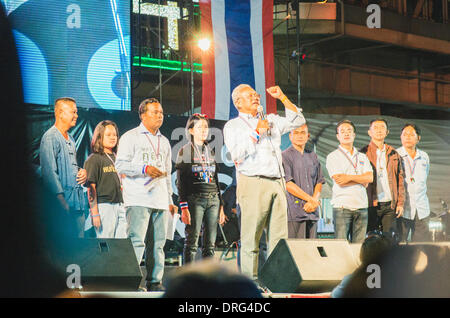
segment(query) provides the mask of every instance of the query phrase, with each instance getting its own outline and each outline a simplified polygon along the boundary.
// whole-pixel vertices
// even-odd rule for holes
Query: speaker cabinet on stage
[[[138,290],[142,275],[130,239],[76,239],[71,241],[68,245],[60,248],[56,252],[53,259],[58,267],[65,272],[69,282],[74,279],[73,264],[78,265],[80,269],[80,274],[82,289],[84,291],[134,291]]]
[[[349,244],[346,240],[321,240],[283,239],[277,244],[264,265],[259,276],[259,280],[273,292],[280,293],[310,293],[329,292],[347,275],[353,272],[358,266],[352,250]]]

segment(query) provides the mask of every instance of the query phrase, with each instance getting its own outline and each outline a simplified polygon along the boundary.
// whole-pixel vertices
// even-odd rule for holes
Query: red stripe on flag
[[[213,34],[211,12],[211,0],[200,0],[201,20],[201,31],[203,37],[208,37],[212,46],[206,51],[202,52],[202,97],[201,112],[205,114],[211,119],[215,119],[215,60],[214,41]]]
[[[265,76],[265,82],[266,88],[268,88],[275,85],[274,72],[274,64],[273,41],[273,0],[264,0],[263,3],[262,14],[263,40],[264,54]],[[266,92],[266,113],[276,113],[276,100],[272,97]]]

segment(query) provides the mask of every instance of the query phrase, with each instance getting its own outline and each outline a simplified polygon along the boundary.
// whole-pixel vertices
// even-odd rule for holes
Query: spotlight
[[[198,43],[199,48],[203,51],[207,51],[209,49],[211,42],[208,38],[203,38],[199,40]]]

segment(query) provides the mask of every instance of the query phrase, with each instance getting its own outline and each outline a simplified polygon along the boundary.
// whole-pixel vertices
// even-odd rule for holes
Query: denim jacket
[[[69,140],[66,140],[56,127],[52,126],[43,136],[40,145],[40,163],[43,182],[54,195],[63,194],[66,201],[71,211],[87,209],[87,198],[82,186],[77,184],[76,177],[78,171],[78,167],[76,157],[75,141],[69,133]]]

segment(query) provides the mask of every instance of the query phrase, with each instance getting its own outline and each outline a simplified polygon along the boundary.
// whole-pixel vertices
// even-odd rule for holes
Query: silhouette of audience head
[[[391,238],[380,232],[375,231],[373,232],[369,232],[366,238],[361,246],[360,253],[360,260],[363,265],[367,265],[373,263],[384,253],[385,253],[393,246],[394,242]]]
[[[361,251],[361,255],[363,264],[355,271],[348,283],[344,288],[343,297],[392,298],[407,298],[450,297],[450,276],[448,272],[450,268],[450,248],[444,244],[440,246],[428,244],[401,245],[393,246],[385,250],[381,241],[375,243],[369,238],[366,245],[371,250],[370,253]],[[368,270],[370,264],[378,264],[378,270]]]
[[[262,298],[261,293],[253,281],[236,271],[232,270],[220,263],[212,259],[192,263],[181,268],[168,277],[164,298]]]

